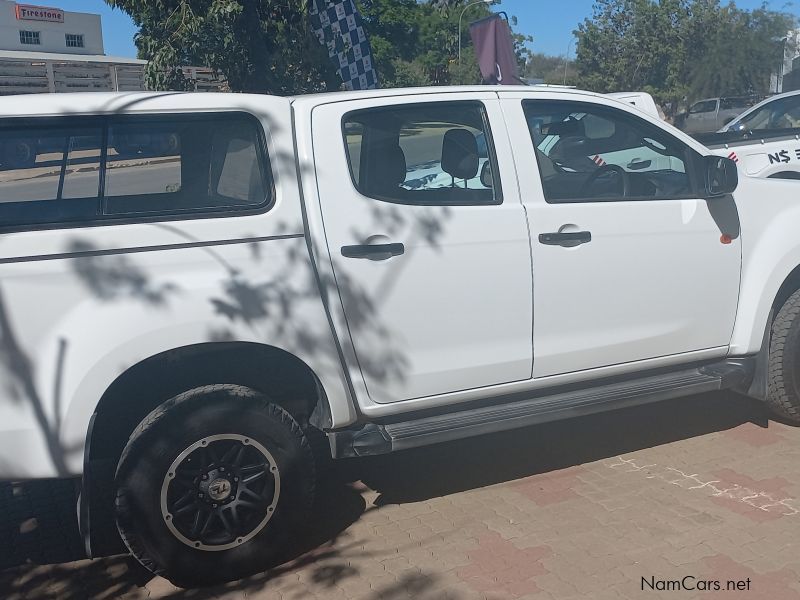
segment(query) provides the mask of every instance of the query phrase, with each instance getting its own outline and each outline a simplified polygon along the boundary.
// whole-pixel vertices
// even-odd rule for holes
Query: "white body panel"
[[[800,263],[800,247],[798,243],[797,228],[800,221],[800,194],[795,181],[766,180],[751,178],[741,178],[735,196],[741,219],[743,260],[742,271],[741,297],[730,349],[731,355],[743,355],[755,353],[760,349],[772,306],[779,289],[789,275]]]

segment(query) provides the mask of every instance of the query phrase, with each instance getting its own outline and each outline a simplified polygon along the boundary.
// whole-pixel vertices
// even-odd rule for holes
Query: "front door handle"
[[[591,242],[591,232],[587,231],[579,231],[575,232],[559,232],[543,233],[539,235],[539,243],[547,245],[558,245],[564,247],[572,247]]]
[[[341,251],[342,256],[349,258],[360,258],[372,260],[386,260],[392,257],[404,254],[404,243],[386,243],[384,244],[366,244],[342,246]]]

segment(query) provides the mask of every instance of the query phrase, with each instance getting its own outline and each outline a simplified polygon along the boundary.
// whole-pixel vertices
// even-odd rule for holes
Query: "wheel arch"
[[[763,328],[761,344],[756,356],[754,373],[747,395],[761,401],[766,401],[768,393],[768,376],[773,322],[778,312],[791,295],[800,288],[800,265],[798,265],[784,278],[775,295],[766,318],[766,324]]]
[[[330,410],[326,393],[320,380],[314,372],[302,359],[278,347],[252,342],[206,342],[168,350],[142,360],[127,369],[114,380],[99,400],[94,412],[93,431],[87,435],[87,452],[88,457],[106,457],[120,447],[119,434],[129,434],[142,419],[162,402],[189,389],[215,383],[229,383],[245,386],[270,396],[273,401],[284,408],[303,424],[313,421],[317,427],[324,428],[330,424]],[[141,388],[148,390],[145,398],[141,394]]]
[[[79,508],[80,527],[89,556],[97,556],[122,550],[114,523],[112,485],[117,462],[131,434],[143,418],[163,402],[185,391],[206,385],[226,383],[240,385],[261,392],[292,415],[301,425],[324,429],[331,425],[331,414],[328,396],[319,377],[302,359],[280,348],[260,343],[236,341],[200,343],[168,350],[141,360],[124,371],[110,384],[97,403],[87,434],[84,456],[83,487]]]

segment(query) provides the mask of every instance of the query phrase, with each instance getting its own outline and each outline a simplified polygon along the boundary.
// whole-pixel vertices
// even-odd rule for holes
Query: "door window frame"
[[[585,101],[556,99],[523,99],[521,105],[540,178],[543,197],[548,204],[567,204],[623,202],[673,201],[702,198],[704,193],[702,186],[701,155],[684,142],[657,126],[634,114],[615,107]],[[624,119],[632,122],[637,126],[654,133],[653,139],[657,140],[664,136],[668,137],[683,151],[677,157],[683,160],[686,174],[689,180],[689,192],[684,195],[664,197],[658,196],[597,197],[553,199],[548,198],[544,184],[544,173],[536,152],[537,147],[528,123],[528,107],[555,104],[565,105],[575,109],[570,110],[570,114],[583,112],[590,113],[603,117],[605,113],[609,115],[620,115]]]
[[[351,184],[358,193],[365,197],[393,204],[417,206],[488,206],[501,205],[503,201],[502,187],[500,180],[498,163],[489,116],[485,102],[481,100],[471,100],[426,100],[417,102],[395,103],[374,107],[355,109],[346,112],[341,116],[340,128],[344,154],[348,169]],[[347,141],[346,124],[355,115],[405,109],[413,107],[439,107],[444,105],[477,106],[480,110],[487,151],[488,159],[492,174],[492,182],[493,200],[488,202],[473,202],[469,201],[449,202],[434,202],[419,200],[394,198],[380,195],[363,189],[355,175]],[[362,146],[360,155],[359,174],[359,180],[364,167],[364,161],[367,154]]]

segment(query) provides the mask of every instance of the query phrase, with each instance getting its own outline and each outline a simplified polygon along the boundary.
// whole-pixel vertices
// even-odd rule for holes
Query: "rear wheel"
[[[308,518],[313,500],[315,475],[314,456],[304,433],[289,413],[251,390],[230,384],[201,387],[169,400],[144,419],[129,440],[118,465],[116,504],[118,528],[128,548],[145,567],[181,586],[207,585],[238,579],[278,563],[293,549]]]
[[[800,289],[789,297],[779,311],[773,323],[770,345],[769,382],[767,401],[770,408],[780,416],[800,424]]]

